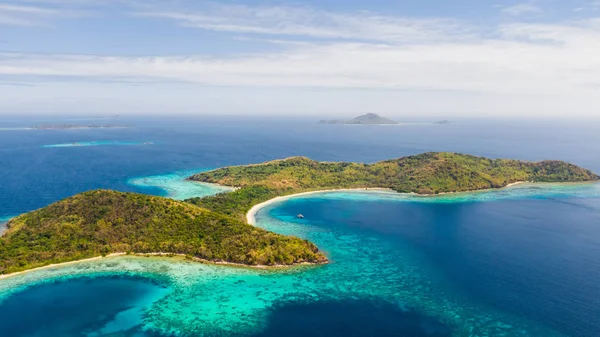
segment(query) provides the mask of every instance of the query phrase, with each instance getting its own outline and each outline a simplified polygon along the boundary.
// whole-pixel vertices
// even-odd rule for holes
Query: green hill
[[[9,229],[0,239],[0,275],[28,269],[115,253],[147,254],[152,253],[178,254],[214,262],[226,262],[250,265],[291,265],[301,263],[324,263],[328,261],[313,243],[298,238],[279,235],[246,224],[245,214],[255,205],[275,197],[306,191],[326,189],[383,187],[398,191],[431,194],[499,188],[518,181],[547,182],[581,182],[599,180],[598,175],[574,165],[559,161],[530,162],[500,159],[492,159],[452,153],[428,153],[371,164],[351,163],[323,163],[300,157],[278,160],[256,165],[229,167],[194,175],[191,180],[241,187],[235,191],[204,198],[195,198],[182,202],[164,198],[102,190],[83,193],[13,219],[8,224]]]
[[[323,124],[343,124],[364,125],[381,125],[400,124],[395,121],[378,115],[373,113],[368,113],[363,115],[356,117],[350,120],[322,120],[318,123]]]
[[[185,203],[163,198],[130,193],[101,190],[83,193],[61,201],[41,209],[18,217],[9,222],[9,229],[0,239],[0,275],[52,264],[123,252],[140,253],[163,253],[182,254],[214,262],[227,262],[251,265],[288,265],[306,262],[323,263],[326,259],[313,244],[308,241],[269,232],[246,224],[239,220]]]
[[[268,162],[263,164],[232,167],[228,167],[194,175],[191,180],[239,187],[256,186],[263,186],[273,189],[286,189],[305,190],[325,188],[361,188],[372,187],[389,188],[399,192],[412,192],[422,194],[435,194],[447,192],[459,192],[504,187],[509,184],[521,181],[542,182],[577,182],[599,180],[598,175],[569,163],[558,161],[531,162],[501,159],[493,159],[453,153],[426,153],[419,155],[384,161],[372,164],[317,162],[304,157],[296,157]]]
[[[241,188],[234,192],[205,198],[195,198],[187,201],[202,207],[243,219],[246,212],[254,205],[278,196],[313,190],[351,188],[387,188],[400,192],[409,192],[421,194],[436,194],[448,192],[461,192],[504,187],[512,183],[523,181],[540,182],[581,182],[599,180],[599,176],[589,171],[565,162],[553,161],[531,162],[501,159],[490,159],[455,153],[427,153],[369,164],[343,162],[319,162],[303,157],[295,157],[258,164],[223,168],[194,175],[189,180],[213,183]]]

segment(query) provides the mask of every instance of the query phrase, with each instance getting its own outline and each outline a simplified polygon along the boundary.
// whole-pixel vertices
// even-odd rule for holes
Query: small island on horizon
[[[374,113],[369,113],[347,120],[339,119],[327,120],[323,120],[319,121],[319,124],[330,124],[353,125],[400,125],[401,123],[391,119],[386,118]],[[419,124],[431,124],[444,125],[451,124],[451,121],[447,120],[441,120],[436,122],[430,123],[416,123]]]
[[[318,123],[323,124],[340,124],[361,125],[387,125],[400,124],[395,121],[378,115],[373,113],[368,113],[363,115],[362,115],[349,120],[322,120]]]
[[[346,162],[318,162],[305,157],[295,157],[256,164],[222,168],[190,176],[189,180],[235,187],[234,191],[206,197],[177,201],[166,198],[104,190],[86,192],[12,219],[7,224],[8,229],[0,238],[0,276],[61,263],[119,254],[162,255],[180,255],[196,261],[254,266],[288,266],[302,264],[323,264],[328,262],[327,258],[313,243],[300,238],[273,233],[254,226],[254,213],[269,202],[294,195],[329,190],[356,189],[389,189],[397,192],[427,195],[501,188],[520,182],[585,182],[598,181],[600,177],[589,170],[561,161],[532,162],[504,159],[491,159],[462,154],[439,152],[399,158],[370,164]]]

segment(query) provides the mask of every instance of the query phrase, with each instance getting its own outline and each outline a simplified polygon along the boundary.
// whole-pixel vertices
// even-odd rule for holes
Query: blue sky
[[[522,1],[434,0],[393,1],[389,0],[252,1],[147,0],[0,0],[0,114],[60,113],[77,114],[182,113],[351,115],[368,111],[398,116],[459,116],[598,117],[600,113],[600,22],[600,0],[557,1],[553,0]]]

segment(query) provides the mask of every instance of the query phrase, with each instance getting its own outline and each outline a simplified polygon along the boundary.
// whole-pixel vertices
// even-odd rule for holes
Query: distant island
[[[442,121],[438,121],[432,124],[451,124],[451,121],[447,120],[440,120]]]
[[[373,113],[368,113],[363,115],[362,115],[349,120],[322,120],[318,123],[323,124],[345,124],[362,125],[360,124],[367,125],[387,125],[400,124],[392,119],[385,118]]]
[[[505,187],[518,182],[579,182],[598,181],[600,177],[590,171],[562,161],[531,162],[505,159],[491,159],[456,153],[434,152],[368,164],[345,162],[319,162],[303,157],[295,157],[258,164],[222,168],[193,175],[188,180],[238,187],[235,191],[202,198],[192,198],[181,202],[165,198],[103,190],[82,193],[38,210],[14,218],[8,222],[8,229],[0,238],[0,275],[56,264],[115,254],[184,255],[193,260],[254,266],[266,266],[327,263],[327,258],[312,242],[298,238],[277,234],[252,226],[254,213],[265,204],[284,196],[327,190],[384,188],[400,192],[424,195],[471,191]]]
[[[31,127],[31,129],[36,130],[59,130],[82,129],[101,129],[122,128],[127,128],[130,126],[122,125],[115,125],[111,124],[103,125],[84,125],[62,124],[42,124],[36,125]]]

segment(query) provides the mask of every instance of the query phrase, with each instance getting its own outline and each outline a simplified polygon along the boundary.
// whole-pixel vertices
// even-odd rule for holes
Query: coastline
[[[63,267],[69,265],[77,264],[87,262],[93,261],[110,258],[120,256],[126,255],[126,253],[115,253],[104,256],[101,256],[85,259],[66,262],[62,263],[52,264],[49,265],[12,273],[3,275],[0,275],[0,280],[1,280],[29,273],[36,271],[58,267]]]
[[[520,181],[518,182],[510,183],[503,187],[497,188],[493,188],[479,189],[462,191],[454,192],[443,192],[435,194],[420,194],[412,192],[413,193],[408,193],[408,194],[419,197],[432,197],[448,195],[456,194],[473,193],[483,192],[496,191],[504,189],[518,185],[523,184],[529,183],[533,183],[534,182],[524,181]]]
[[[529,183],[531,182],[527,181],[520,181],[518,182],[513,183],[506,185],[508,186],[506,186],[502,188],[506,188],[522,184]]]
[[[256,215],[261,209],[274,203],[285,201],[294,198],[303,196],[320,194],[332,192],[378,192],[388,192],[403,195],[401,194],[423,197],[433,197],[451,194],[481,192],[499,190],[522,184],[531,183],[527,181],[521,181],[509,184],[501,188],[495,188],[479,190],[433,194],[399,193],[389,188],[363,188],[341,189],[328,189],[303,192],[277,197],[255,205],[246,213],[246,220],[249,225],[256,226]],[[171,257],[175,256],[182,257],[186,257],[186,255],[160,252],[158,253],[132,254],[122,253],[117,253],[85,259],[53,264],[45,266],[4,275],[0,275],[0,280],[41,270],[87,262],[127,255],[142,257],[148,257],[152,256],[163,257]],[[289,265],[251,265],[222,261],[211,261],[198,258],[192,258],[191,260],[201,263],[224,266],[257,269],[265,270],[270,269],[286,268],[302,266],[317,266],[321,264],[317,263],[310,263],[306,262]],[[199,183],[217,185],[222,187],[222,185],[216,184],[199,182]]]
[[[53,264],[26,270],[3,275],[0,275],[0,281],[10,278],[42,270],[54,268],[59,268],[71,265],[107,259],[124,256],[145,257],[161,257],[166,258],[177,257],[187,259],[187,255],[183,254],[166,253],[161,252],[157,253],[142,253],[138,254],[132,253],[117,253],[85,259]],[[238,263],[223,261],[212,261],[194,257],[188,260],[190,260],[197,263],[220,266],[255,269],[261,270],[282,269],[305,266],[318,266],[323,264],[321,263],[314,263],[306,262],[296,263],[289,265],[284,265],[280,264],[274,265],[249,265]]]
[[[343,189],[331,189],[311,191],[276,197],[274,198],[258,204],[254,206],[247,212],[246,217],[247,222],[249,225],[256,226],[256,215],[261,209],[274,203],[288,200],[292,198],[309,195],[319,194],[333,192],[347,192],[370,191],[379,191],[392,192],[400,195],[405,194],[420,197],[433,197],[452,194],[480,192],[499,190],[531,182],[525,181],[520,181],[518,182],[511,183],[503,187],[469,191],[453,192],[446,192],[435,194],[400,193],[388,188],[365,188]]]
[[[276,197],[274,198],[258,204],[254,206],[247,212],[246,217],[247,223],[253,226],[256,226],[256,221],[255,216],[258,211],[263,208],[274,203],[291,199],[296,197],[309,195],[326,193],[331,192],[345,192],[368,191],[382,191],[393,192],[393,189],[383,188],[356,188],[352,189],[334,189],[320,190],[304,192],[283,196]]]
[[[220,189],[223,189],[224,191],[219,193],[223,193],[236,191],[240,189],[240,187],[233,187],[224,185],[216,184],[218,183],[213,183],[197,181],[187,178],[183,179],[185,180],[183,181],[191,182],[197,184]],[[206,171],[209,172],[211,171]]]

